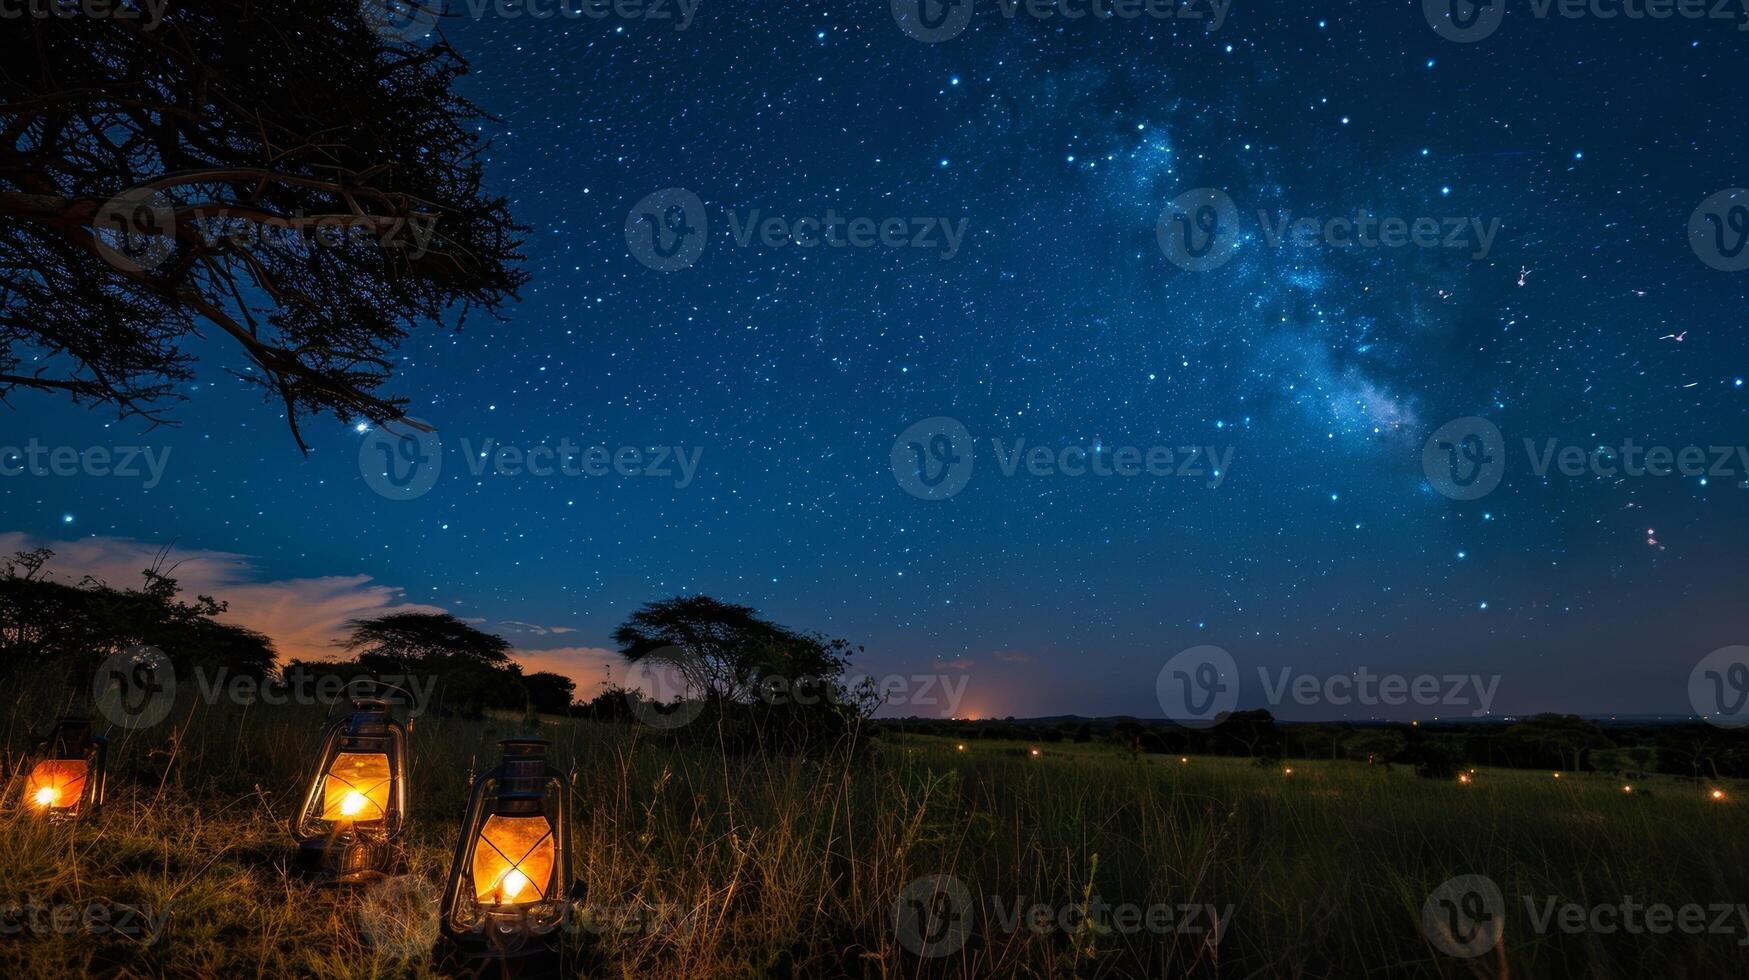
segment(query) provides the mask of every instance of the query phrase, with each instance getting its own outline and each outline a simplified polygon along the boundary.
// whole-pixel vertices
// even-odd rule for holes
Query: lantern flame
[[[500,889],[504,902],[512,902],[517,899],[530,883],[528,878],[520,869],[513,869],[504,877]]]
[[[35,804],[40,807],[47,808],[54,806],[60,800],[60,791],[57,787],[45,786],[37,790],[34,797]]]
[[[355,791],[346,794],[340,804],[340,813],[346,817],[355,817],[365,809],[369,802],[364,795]]]

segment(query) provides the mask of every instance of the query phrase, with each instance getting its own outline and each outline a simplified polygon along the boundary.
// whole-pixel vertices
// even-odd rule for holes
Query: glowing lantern
[[[449,938],[475,955],[494,957],[524,955],[541,950],[529,942],[554,933],[564,922],[569,908],[570,842],[568,791],[562,776],[546,763],[546,740],[517,738],[500,741],[502,763],[476,780],[464,819],[443,900],[442,923]]]
[[[1283,771],[1284,776],[1291,776],[1294,771],[1291,767],[1285,767]]]
[[[1633,787],[1630,785],[1625,785],[1621,788],[1625,794],[1631,794],[1633,791]]]
[[[1712,789],[1709,795],[1710,799],[1716,802],[1722,802],[1726,800],[1726,795],[1722,789]]]
[[[1466,785],[1472,783],[1472,776],[1468,773],[1464,773],[1459,775],[1458,781],[1462,784]]]
[[[55,728],[38,743],[19,798],[26,811],[56,821],[71,821],[96,818],[103,803],[106,780],[107,741],[93,734],[90,719],[64,717],[57,720]]]
[[[353,713],[328,725],[304,802],[292,828],[299,843],[298,866],[304,872],[333,875],[343,880],[354,880],[393,869],[406,813],[406,728],[392,717],[387,700],[362,698],[353,700]]]
[[[1030,756],[1036,758],[1040,756],[1040,752],[1037,748],[1033,748],[1029,750]]]

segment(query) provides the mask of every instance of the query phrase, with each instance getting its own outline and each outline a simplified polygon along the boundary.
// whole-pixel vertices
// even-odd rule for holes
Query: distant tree
[[[560,674],[542,671],[524,675],[522,681],[530,704],[536,712],[549,714],[566,714],[570,712],[575,694],[575,681]]]
[[[483,190],[481,112],[452,88],[467,65],[442,39],[410,44],[374,28],[362,5],[288,0],[178,0],[156,25],[117,17],[48,17],[9,25],[0,40],[0,265],[0,399],[16,388],[44,389],[162,422],[179,386],[193,377],[191,348],[204,330],[214,330],[239,347],[249,366],[234,373],[281,407],[301,450],[300,416],[324,412],[382,422],[402,418],[406,400],[377,393],[390,376],[393,350],[415,326],[482,309],[495,314],[526,280],[518,252],[521,233],[501,199]]]
[[[1504,739],[1521,747],[1520,755],[1532,754],[1535,761],[1515,763],[1540,767],[1551,760],[1557,768],[1577,771],[1584,767],[1587,753],[1592,750],[1613,748],[1614,744],[1601,729],[1577,716],[1548,713],[1536,715],[1507,729]]]
[[[869,683],[848,690],[842,681],[852,650],[847,641],[791,630],[764,618],[751,608],[703,596],[686,596],[649,603],[632,614],[613,634],[622,655],[631,663],[668,667],[680,673],[713,713],[718,737],[742,745],[809,750],[838,743],[854,726],[872,715],[881,702]],[[713,730],[711,726],[687,726],[693,732]]]
[[[348,634],[342,645],[365,671],[381,676],[398,674],[431,677],[438,681],[438,709],[476,717],[486,708],[522,708],[527,700],[520,667],[509,658],[510,644],[500,636],[485,632],[446,613],[400,612],[348,623]]]
[[[1285,740],[1280,729],[1276,726],[1272,714],[1264,708],[1246,711],[1236,711],[1224,716],[1210,732],[1222,752],[1230,754],[1242,754],[1255,758],[1270,760],[1282,758]]]
[[[1367,762],[1380,763],[1390,761],[1402,752],[1406,743],[1405,736],[1398,730],[1386,728],[1369,728],[1345,733],[1339,740],[1340,750],[1348,758]]]
[[[777,677],[789,682],[821,683],[838,680],[848,665],[847,644],[791,631],[760,616],[750,607],[699,595],[651,602],[632,614],[613,634],[626,661],[671,666],[697,685],[708,700],[738,700],[752,697],[766,678]]]

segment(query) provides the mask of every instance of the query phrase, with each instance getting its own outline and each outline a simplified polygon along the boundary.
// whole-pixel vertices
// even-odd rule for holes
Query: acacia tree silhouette
[[[495,314],[527,279],[518,265],[521,233],[503,201],[483,190],[478,109],[451,89],[467,65],[443,40],[412,43],[373,28],[358,4],[264,0],[183,0],[154,25],[122,18],[54,17],[0,33],[0,309],[0,399],[19,388],[55,391],[159,423],[174,421],[166,408],[193,374],[196,331],[214,328],[241,348],[249,362],[233,373],[282,405],[296,444],[307,453],[299,416],[324,412],[381,423],[404,418],[405,399],[378,393],[391,374],[391,353],[412,328],[452,316],[458,328],[474,308]]]

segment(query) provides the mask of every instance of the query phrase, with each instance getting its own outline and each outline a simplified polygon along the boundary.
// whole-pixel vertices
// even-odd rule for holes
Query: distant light
[[[1452,190],[1450,186],[1442,186],[1441,191],[1441,196],[1450,196]]]
[[[355,424],[354,429],[356,433],[362,434],[369,431],[370,427],[368,423],[362,421]]]
[[[961,78],[956,75],[950,78],[950,85],[956,87],[961,84]]]
[[[1038,757],[1040,754],[1040,750],[1033,748],[1029,750],[1032,757]]]
[[[1471,775],[1467,773],[1459,774],[1458,781],[1462,784],[1472,784],[1472,779]]]
[[[1709,798],[1716,802],[1722,802],[1726,800],[1726,795],[1722,789],[1717,789],[1715,788],[1709,792]]]
[[[949,162],[948,158],[941,158],[938,163],[939,167],[944,168],[949,167]]]
[[[1633,787],[1630,785],[1624,785],[1622,788],[1623,792],[1630,795],[1633,791]]]
[[[1291,776],[1294,771],[1292,767],[1285,767],[1283,771],[1284,776]]]
[[[62,514],[61,520],[63,524],[70,524],[74,522],[75,518],[73,514],[69,513]]]
[[[1188,764],[1189,760],[1188,757],[1181,757],[1180,761],[1182,765],[1183,764]]]

